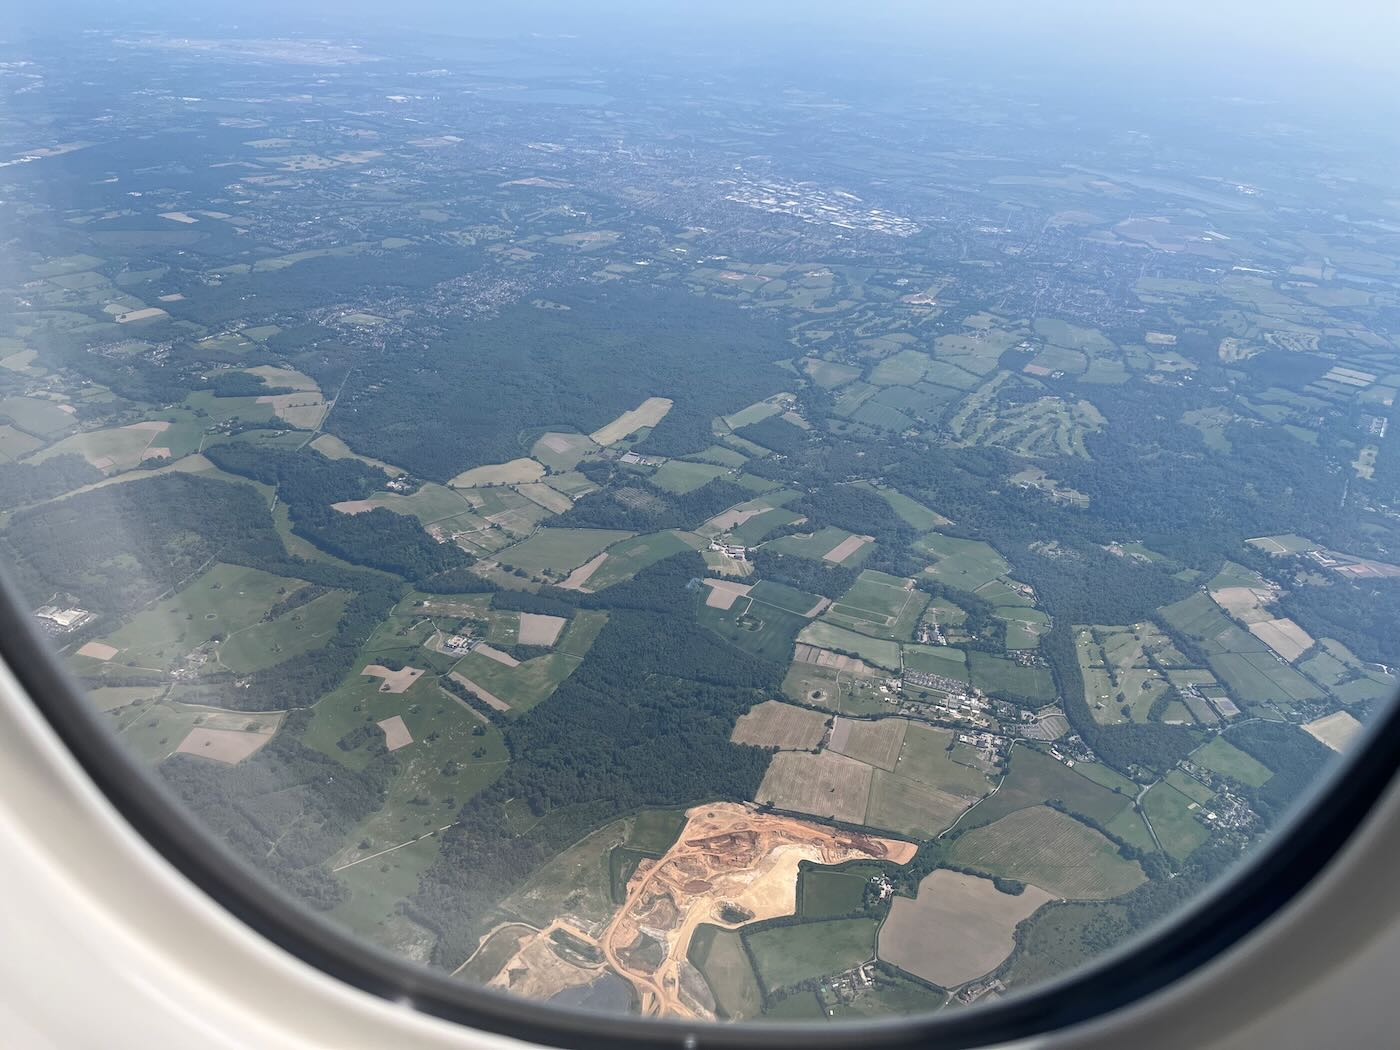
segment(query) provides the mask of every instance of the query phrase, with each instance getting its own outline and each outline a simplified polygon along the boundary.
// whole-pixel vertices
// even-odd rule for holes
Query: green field
[[[799,872],[798,891],[798,914],[807,919],[822,919],[850,915],[863,910],[864,892],[873,870],[847,870],[818,867],[805,867]]]
[[[908,640],[929,599],[928,595],[912,589],[912,581],[871,570],[864,570],[849,590],[823,614],[823,619],[863,634],[894,640]]]
[[[802,1022],[827,1021],[826,1013],[815,993],[810,991],[794,991],[768,1003],[763,1010],[763,1019],[768,1021],[785,1022]]]
[[[1234,746],[1221,736],[1216,736],[1190,756],[1191,762],[1252,787],[1260,787],[1274,775],[1272,771],[1252,757]]]
[[[763,580],[754,585],[748,596],[751,601],[777,608],[806,617],[820,602],[819,596],[798,590],[783,584]]]
[[[748,406],[741,410],[728,416],[723,419],[724,424],[732,430],[736,430],[754,424],[779,413],[783,410],[779,404],[769,401],[761,401]]]
[[[39,437],[50,438],[75,427],[75,416],[60,409],[55,402],[44,399],[24,397],[0,397],[0,419],[11,423],[17,428]]]
[[[1278,659],[1263,643],[1231,621],[1206,594],[1198,592],[1161,610],[1162,617],[1172,627],[1196,641],[1206,653],[1209,667],[1240,701],[1247,704],[1274,702],[1286,703],[1321,698],[1321,690],[1300,673]],[[1258,576],[1237,566],[1232,569],[1228,568],[1215,578],[1222,585],[1249,585]]]
[[[683,830],[686,820],[685,809],[646,809],[639,812],[634,819],[626,840],[626,846],[639,851],[660,857],[674,845]]]
[[[1108,832],[1129,845],[1146,853],[1153,852],[1158,848],[1136,806],[1129,805],[1105,826]]]
[[[1262,703],[1271,701],[1281,703],[1318,699],[1323,695],[1321,690],[1306,678],[1267,651],[1225,653],[1209,656],[1207,661],[1223,683],[1245,703]]]
[[[172,753],[191,729],[207,718],[209,711],[194,706],[172,702],[169,699],[123,707],[107,713],[121,742],[141,761],[154,765]],[[249,716],[251,722],[258,716]]]
[[[13,461],[29,453],[42,446],[42,441],[7,424],[0,424],[0,462]]]
[[[701,924],[695,930],[688,949],[688,959],[701,973],[715,998],[721,1016],[730,1020],[750,1019],[762,1013],[763,995],[739,934],[711,924]]]
[[[1114,770],[1099,763],[1081,763],[1075,765],[1074,772],[1102,786],[1119,793],[1134,796],[1138,789],[1138,784]]]
[[[794,637],[809,623],[804,616],[741,598],[729,609],[718,609],[705,605],[698,606],[697,621],[745,651],[780,664],[791,658]]]
[[[611,545],[632,537],[632,533],[613,530],[561,528],[540,528],[534,535],[518,544],[498,552],[495,558],[501,565],[519,568],[533,574],[548,573],[561,578]]]
[[[664,532],[636,536],[608,547],[606,560],[589,577],[587,585],[591,591],[597,591],[631,578],[643,569],[681,551],[698,549],[702,542],[693,534],[670,530]]]
[[[1209,838],[1209,830],[1192,816],[1199,805],[1165,782],[1153,786],[1142,799],[1142,807],[1165,851],[1176,861],[1182,860]]]
[[[921,533],[949,523],[946,518],[913,499],[894,489],[880,486],[867,482],[860,482],[855,486],[880,495],[886,501],[899,517]]]
[[[372,746],[383,744],[384,736],[374,723],[395,716],[401,716],[412,737],[412,743],[393,752],[398,766],[388,785],[388,801],[345,837],[345,847],[332,861],[332,867],[347,864],[455,822],[462,805],[503,774],[509,757],[500,730],[483,724],[476,714],[441,690],[434,679],[426,675],[402,694],[379,693],[377,679],[354,676],[316,704],[301,741],[352,768],[361,769],[373,759]]]
[[[857,675],[849,671],[839,672],[832,668],[822,668],[814,664],[792,661],[782,686],[784,696],[810,704],[820,704],[840,713],[858,715],[888,712],[891,706],[880,699],[881,695],[874,685],[874,677],[867,675]]]
[[[84,691],[84,699],[99,711],[111,711],[133,704],[154,699],[165,690],[166,686],[162,683],[145,686],[115,686],[91,688]]]
[[[869,378],[871,384],[879,386],[909,386],[921,380],[933,362],[930,356],[917,350],[907,349],[898,352],[882,360],[872,371]]]
[[[1050,618],[1048,614],[1038,609],[1022,607],[997,607],[992,615],[1006,623],[1006,649],[1011,650],[1018,650],[1038,648],[1041,637],[1050,630]]]
[[[851,382],[859,377],[860,371],[852,366],[823,360],[818,358],[805,358],[801,363],[811,379],[820,386],[830,389]]]
[[[1119,794],[1083,776],[1046,754],[1026,746],[1018,746],[1012,749],[1009,772],[999,790],[975,809],[968,817],[969,826],[986,825],[1014,811],[1041,805],[1048,800],[1057,800],[1073,812],[1083,814],[1105,826],[1131,802],[1135,788]]]
[[[435,934],[413,923],[401,914],[402,905],[417,892],[420,877],[437,858],[440,844],[438,836],[430,835],[390,853],[346,867],[334,875],[335,880],[345,891],[345,897],[327,914],[337,923],[383,947],[396,952],[420,953],[431,947]]]
[[[245,674],[268,667],[327,644],[335,634],[341,617],[352,595],[346,591],[330,591],[300,607],[271,620],[263,621],[249,628],[232,632],[218,647],[218,662],[236,673]]]
[[[610,855],[624,839],[628,822],[621,819],[587,835],[536,869],[527,880],[501,902],[501,909],[538,927],[543,927],[563,915],[573,915],[587,923],[605,923],[615,910],[611,889]]]
[[[690,462],[672,459],[662,465],[651,478],[651,483],[665,490],[679,495],[690,492],[717,478],[730,474],[730,468],[713,464],[698,462]]]
[[[783,507],[775,507],[751,517],[728,532],[734,543],[747,546],[757,545],[767,534],[796,521],[801,516]]]
[[[394,512],[414,517],[426,525],[463,515],[473,510],[471,504],[460,491],[429,482],[411,494],[377,493],[370,500],[377,506],[381,506]]]
[[[972,683],[988,693],[1026,698],[1037,703],[1047,703],[1057,698],[1053,678],[1048,667],[1034,666],[1028,667],[1019,665],[1010,659],[975,650],[967,652]]]
[[[561,652],[554,652],[521,662],[518,666],[511,667],[476,651],[469,652],[454,666],[453,670],[508,704],[514,714],[520,714],[547,698],[578,665],[579,659]]]
[[[976,592],[977,596],[997,607],[1020,607],[1028,610],[1034,603],[1033,599],[1016,588],[1009,579],[998,578],[983,585]]]
[[[900,669],[900,647],[891,641],[872,638],[823,621],[813,621],[804,628],[798,636],[798,641],[818,647],[852,653],[869,663],[892,670]]]
[[[895,770],[899,775],[969,800],[980,798],[992,790],[993,784],[982,771],[954,761],[948,748],[953,739],[952,731],[911,722],[906,731],[903,746]]]
[[[133,666],[165,670],[171,668],[189,652],[216,637],[254,627],[275,603],[307,584],[247,567],[217,563],[177,594],[140,613],[102,641],[121,650],[106,667]]]
[[[531,457],[542,463],[553,471],[571,471],[584,456],[597,450],[598,446],[587,435],[566,431],[550,431],[540,436],[533,445],[530,453]],[[561,446],[554,449],[551,444]]]
[[[1037,885],[1056,895],[1072,899],[1106,899],[1128,892],[1146,879],[1138,863],[1123,860],[1112,841],[1070,817],[1043,805],[1010,813],[994,823],[968,831],[955,841],[949,857],[956,864]]]
[[[586,654],[607,622],[608,616],[604,610],[579,610],[566,627],[554,647],[556,652],[582,658]]]
[[[815,560],[828,564],[824,557],[853,534],[844,530],[829,526],[810,534],[779,537],[765,545],[765,549]],[[866,543],[839,563],[846,567],[854,567],[867,558],[873,545]]]
[[[688,456],[687,459],[710,463],[731,468],[741,468],[747,461],[747,457],[733,449],[718,445],[712,445],[701,452]]]
[[[914,545],[916,549],[931,556],[935,560],[925,571],[929,577],[948,586],[973,592],[1010,571],[1010,564],[993,548],[984,542],[947,536],[934,532],[921,537]]]
[[[1179,769],[1172,769],[1167,775],[1165,779],[1168,784],[1191,800],[1204,806],[1215,798],[1214,792],[1194,778],[1187,775]]]
[[[962,649],[944,646],[928,646],[912,644],[905,644],[903,648],[905,668],[912,671],[937,675],[967,682],[971,680],[966,664],[966,655]]]
[[[149,430],[121,426],[81,432],[67,436],[32,457],[30,462],[39,463],[59,455],[78,455],[107,472],[130,469],[139,465],[148,446],[164,447],[164,434]]]
[[[866,918],[822,921],[771,927],[744,935],[762,985],[768,992],[793,986],[805,980],[845,971],[873,957],[878,921]]]

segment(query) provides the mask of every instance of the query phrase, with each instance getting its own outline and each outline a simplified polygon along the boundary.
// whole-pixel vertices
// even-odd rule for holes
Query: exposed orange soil
[[[856,859],[883,859],[904,864],[914,856],[914,844],[761,812],[747,804],[717,803],[691,808],[686,826],[676,844],[657,862],[643,862],[629,884],[626,900],[597,942],[611,966],[635,987],[643,1016],[698,1016],[680,996],[680,975],[694,930],[704,922],[735,928],[719,916],[726,904],[750,914],[746,922],[793,914],[796,909],[796,881],[801,860],[833,865]],[[661,965],[651,967],[637,950],[648,938],[663,945]]]

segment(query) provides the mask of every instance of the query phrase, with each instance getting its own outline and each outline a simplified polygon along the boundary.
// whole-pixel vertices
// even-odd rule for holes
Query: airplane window
[[[1400,685],[1400,200],[1395,76],[1373,25],[1274,11],[1266,28],[1189,3],[1179,19],[1085,3],[947,13],[899,3],[857,11],[536,3],[487,12],[178,5],[27,14],[0,49],[0,555],[12,607],[45,644],[30,653],[7,631],[6,661],[59,667],[105,735],[207,836],[324,924],[483,1002],[543,1001],[581,1016],[837,1028],[892,1019],[988,1016],[1165,928],[1289,833],[1344,834],[1296,813],[1364,743]]]

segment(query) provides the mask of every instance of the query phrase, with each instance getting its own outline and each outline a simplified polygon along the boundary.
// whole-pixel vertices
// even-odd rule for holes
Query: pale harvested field
[[[878,938],[879,957],[935,984],[951,989],[990,972],[1005,960],[1014,947],[1014,932],[1016,925],[1053,897],[1040,887],[1027,884],[1022,894],[1014,896],[998,891],[990,879],[938,869],[921,881],[916,899],[896,897]]]
[[[745,509],[734,508],[724,511],[710,519],[700,528],[701,533],[706,535],[723,533],[738,527],[751,518],[767,511],[767,507],[758,507]]]
[[[253,732],[243,730],[194,727],[185,737],[175,750],[179,753],[191,754],[228,764],[235,764],[251,756],[268,742],[274,734],[272,730]]]
[[[472,650],[508,667],[518,667],[520,662],[510,655],[482,641]]]
[[[773,757],[755,797],[758,803],[769,803],[778,808],[859,824],[865,820],[874,768],[866,764],[826,750],[816,755],[805,752],[780,752]]]
[[[410,732],[400,715],[396,715],[376,723],[384,733],[386,748],[392,752],[413,743],[413,739]]]
[[[155,447],[153,446],[146,449],[142,457],[143,460],[158,459],[164,460],[172,458],[172,450],[167,447]]]
[[[94,641],[86,643],[77,650],[77,655],[105,662],[113,658],[120,651],[116,647],[103,643]]]
[[[826,733],[828,716],[818,712],[777,701],[766,701],[753,708],[737,720],[731,739],[735,743],[789,750],[809,751],[819,745]]]
[[[551,451],[559,453],[568,453],[576,449],[581,443],[577,440],[583,436],[560,433],[547,433],[540,440],[544,447]]]
[[[459,672],[453,671],[449,676],[469,689],[484,702],[493,708],[500,711],[510,711],[510,705]]]
[[[706,606],[719,609],[730,609],[739,597],[748,595],[752,585],[739,584],[732,581],[710,578],[706,578],[703,583],[710,588],[705,600]]]
[[[873,721],[838,718],[828,746],[830,750],[888,771],[894,769],[901,752],[908,724],[907,720],[895,718]]]
[[[597,445],[606,446],[621,440],[641,428],[654,426],[661,421],[673,405],[672,399],[658,397],[647,398],[638,408],[625,412],[616,419],[595,431],[589,436]]]
[[[1262,605],[1271,600],[1272,595],[1268,590],[1243,586],[1218,589],[1210,592],[1213,599],[1231,615],[1250,625],[1256,622],[1270,619],[1269,614],[1263,611]]]
[[[795,914],[798,866],[804,861],[828,866],[858,859],[882,859],[904,865],[914,856],[914,844],[758,812],[742,804],[718,803],[694,807],[676,844],[657,863],[643,862],[628,884],[626,900],[598,941],[610,965],[637,989],[643,1016],[705,1016],[681,992],[680,974],[695,929],[704,922],[734,928],[718,915],[725,904],[737,905],[757,921]],[[660,966],[652,970],[629,965],[620,953],[636,941],[642,931],[662,942],[664,955]]]
[[[562,617],[550,615],[521,612],[518,635],[519,644],[526,645],[553,646],[567,621]]]
[[[1314,645],[1314,639],[1295,622],[1287,618],[1280,618],[1248,624],[1248,630],[1287,661],[1292,662]]]
[[[589,579],[605,561],[608,556],[606,552],[602,552],[584,564],[573,570],[560,586],[564,589],[577,590],[586,590],[585,585]]]
[[[480,466],[461,472],[448,482],[449,486],[458,488],[481,487],[495,485],[506,485],[536,482],[545,475],[545,467],[533,459],[522,457],[505,463]]]
[[[813,618],[819,616],[829,607],[833,604],[831,599],[823,596],[819,598],[812,608],[803,614],[806,618]]]
[[[169,429],[170,425],[169,421],[155,420],[148,420],[127,425],[124,429],[153,432],[159,433]]]
[[[411,686],[424,674],[424,670],[411,667],[405,667],[399,671],[394,671],[382,665],[370,664],[362,670],[361,675],[383,678],[379,691],[398,694],[404,692]]]
[[[1348,712],[1341,711],[1317,719],[1302,726],[1305,731],[1334,751],[1345,752],[1363,728],[1361,723]]]
[[[842,563],[857,552],[867,543],[872,541],[872,537],[862,536],[850,536],[829,551],[823,556],[823,560],[836,564]]]
[[[331,509],[341,513],[352,515],[369,512],[382,505],[371,499],[343,501],[332,504]]]

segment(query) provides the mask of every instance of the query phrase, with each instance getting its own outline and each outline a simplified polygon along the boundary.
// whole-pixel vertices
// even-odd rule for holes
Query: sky
[[[371,34],[423,30],[450,36],[571,35],[604,52],[642,48],[712,50],[761,47],[780,59],[801,55],[844,63],[956,59],[997,68],[1027,64],[1093,70],[1156,70],[1181,77],[1257,79],[1305,90],[1317,79],[1400,90],[1400,2],[1393,0],[967,0],[684,0],[394,0],[206,0],[193,4],[180,0],[52,0],[47,4],[22,4],[4,33],[65,30],[87,23],[188,31],[232,28],[247,35],[275,35],[296,30]]]

